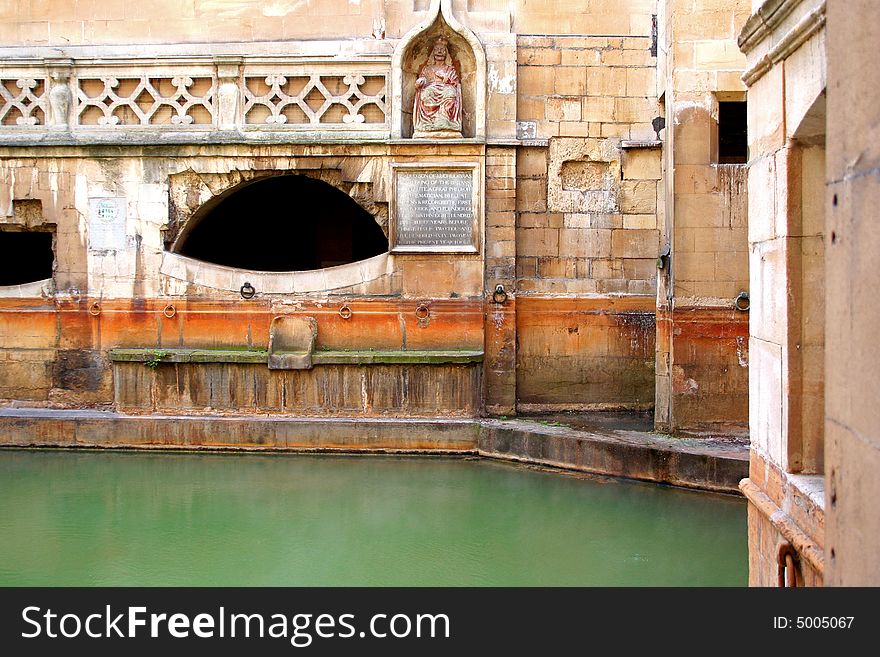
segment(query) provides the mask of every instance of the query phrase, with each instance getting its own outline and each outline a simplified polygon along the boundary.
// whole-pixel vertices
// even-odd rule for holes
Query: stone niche
[[[550,144],[550,157],[548,169],[548,206],[551,211],[575,213],[615,213],[619,211],[620,176],[621,168],[619,155],[615,146],[610,140],[569,138],[554,138]]]
[[[433,0],[426,19],[409,31],[401,40],[394,54],[392,65],[392,138],[407,139],[413,137],[413,108],[416,90],[415,83],[420,69],[429,61],[435,39],[442,36],[448,40],[449,57],[461,80],[462,106],[462,138],[485,138],[486,78],[486,61],[482,45],[473,32],[458,22],[452,14],[450,0]]]

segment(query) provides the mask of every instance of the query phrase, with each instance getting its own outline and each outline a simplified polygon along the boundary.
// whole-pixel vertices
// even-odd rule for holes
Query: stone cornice
[[[742,79],[746,85],[750,86],[770,70],[772,66],[784,60],[825,26],[826,18],[826,3],[822,2],[819,6],[805,16],[765,55],[761,58],[743,74]]]
[[[747,53],[771,33],[797,6],[805,0],[766,0],[746,22],[738,38],[738,45],[743,52]]]
[[[287,62],[300,60],[311,61],[317,60],[374,61],[389,62],[397,40],[358,39],[351,40],[248,42],[208,43],[100,45],[75,45],[63,47],[41,46],[0,46],[0,60],[6,66],[39,64],[60,59],[74,62],[79,65],[115,65],[124,66],[151,61],[156,64],[193,63],[198,62],[209,63],[230,58],[243,58],[249,62],[272,62],[280,60]]]

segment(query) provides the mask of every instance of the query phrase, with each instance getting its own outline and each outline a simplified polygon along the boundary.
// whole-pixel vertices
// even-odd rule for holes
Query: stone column
[[[73,61],[69,60],[52,60],[46,62],[50,84],[48,91],[49,105],[47,115],[47,123],[51,129],[66,131],[70,130],[71,116],[71,109],[74,99],[70,84],[70,80],[73,70]]]
[[[217,125],[220,130],[236,130],[243,117],[240,116],[241,100],[240,88],[242,59],[234,57],[216,58],[218,84],[217,97]]]
[[[880,365],[880,349],[876,334],[880,319],[880,306],[875,298],[880,282],[877,255],[880,251],[880,232],[874,219],[880,199],[880,144],[876,141],[878,112],[874,100],[880,79],[880,68],[870,64],[876,51],[876,36],[880,23],[880,8],[870,0],[828,3],[827,34],[828,71],[827,86],[827,182],[826,203],[828,223],[825,235],[826,273],[826,401],[825,433],[826,445],[826,583],[836,586],[880,586],[880,520],[874,502],[880,493],[880,406],[877,402]]]
[[[510,415],[515,413],[516,403],[516,318],[514,293],[516,249],[515,239],[516,147],[487,147],[485,207],[486,214],[485,255],[485,288],[487,296],[486,309],[484,377],[485,393],[485,410],[490,415]],[[492,296],[500,284],[508,298],[502,303],[496,303]]]

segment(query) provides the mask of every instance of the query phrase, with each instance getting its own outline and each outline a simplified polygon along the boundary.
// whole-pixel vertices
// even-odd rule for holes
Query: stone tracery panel
[[[320,140],[330,135],[369,135],[370,139],[387,137],[390,129],[390,58],[379,56],[366,60],[348,61],[319,56],[267,61],[263,58],[215,58],[209,63],[202,57],[185,57],[162,64],[135,59],[109,58],[100,64],[69,59],[56,62],[0,62],[0,139],[25,140],[28,132],[52,130],[55,141],[69,139],[69,133],[83,131],[81,139],[126,140],[130,134],[149,132],[157,137],[164,130],[172,131],[177,139],[209,140],[211,130],[248,132],[250,138],[260,139],[259,131],[287,133],[296,141]]]
[[[296,73],[272,73],[260,75],[245,74],[243,89],[244,101],[244,123],[250,125],[260,124],[281,125],[341,125],[354,128],[359,124],[383,124],[387,121],[386,100],[386,75],[374,75],[357,72],[353,73],[334,72],[329,74],[300,72]]]
[[[20,126],[45,125],[46,78],[20,77],[12,78],[0,77],[0,125],[16,125]]]
[[[191,77],[187,75],[157,76],[146,74],[138,77],[108,75],[97,77],[81,77],[77,79],[76,96],[77,104],[76,111],[77,123],[81,125],[115,126],[193,125],[213,125],[215,116],[214,99],[216,95],[216,80],[212,77]]]

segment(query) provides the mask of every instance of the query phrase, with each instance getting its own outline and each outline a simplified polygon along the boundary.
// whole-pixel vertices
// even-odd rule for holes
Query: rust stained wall
[[[671,404],[674,430],[704,430],[719,429],[728,426],[741,427],[748,416],[748,314],[732,310],[704,308],[689,308],[660,312],[664,317],[664,322],[657,322],[673,335],[671,365],[672,381]]]
[[[523,297],[517,300],[517,378],[518,410],[613,408],[650,408],[654,399],[654,356],[655,334],[653,297],[626,297],[584,298]]]
[[[757,485],[770,500],[777,511],[771,514],[778,523],[781,518],[790,525],[795,525],[804,536],[821,550],[825,536],[824,512],[813,504],[810,499],[790,483],[787,475],[771,462],[767,461],[753,449],[750,456],[749,481]],[[749,586],[774,587],[778,585],[778,561],[779,548],[789,542],[769,518],[766,509],[762,510],[750,502],[748,509],[749,578]],[[801,556],[796,560],[797,586],[823,586],[824,570],[817,569],[805,558]]]
[[[105,301],[93,309],[94,298],[74,302],[7,299],[0,301],[0,399],[71,405],[109,404],[113,401],[112,374],[106,351],[115,347],[174,348],[246,347],[266,348],[271,317],[293,311],[288,307],[275,308],[266,300],[230,302],[173,300],[174,317],[165,317],[168,300]],[[461,349],[482,350],[484,312],[480,301],[428,300],[429,318],[421,321],[415,314],[419,301],[362,301],[348,301],[353,316],[345,321],[337,312],[344,301],[331,303],[303,302],[295,312],[318,318],[317,349],[372,349],[379,350]]]
[[[115,393],[118,410],[128,412],[191,413],[279,413],[289,416],[437,416],[472,417],[480,413],[480,367],[476,365],[321,365],[310,370],[270,371],[263,364],[238,364],[220,363],[198,364],[170,363],[147,369],[142,363],[117,363],[113,366]]]

